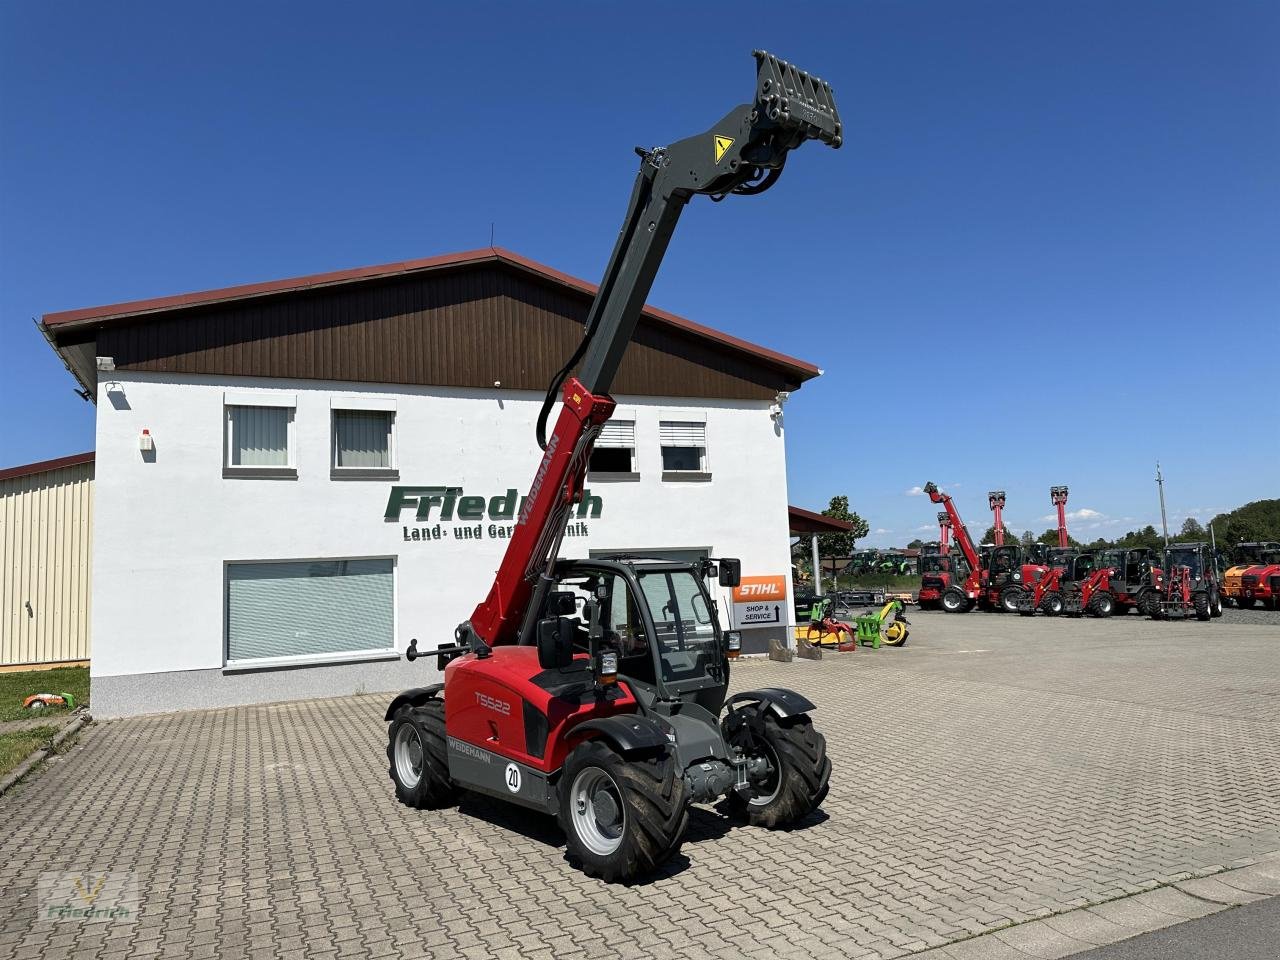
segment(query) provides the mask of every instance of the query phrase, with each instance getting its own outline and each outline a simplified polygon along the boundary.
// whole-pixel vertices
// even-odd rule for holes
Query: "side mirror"
[[[573,663],[573,644],[576,628],[574,621],[565,617],[549,617],[539,621],[538,625],[537,646],[539,665],[542,669],[562,669]]]
[[[718,582],[721,586],[733,588],[739,586],[741,581],[741,560],[734,558],[721,558],[719,562]]]
[[[573,616],[577,610],[575,593],[571,591],[553,591],[549,593],[545,608],[548,616]]]

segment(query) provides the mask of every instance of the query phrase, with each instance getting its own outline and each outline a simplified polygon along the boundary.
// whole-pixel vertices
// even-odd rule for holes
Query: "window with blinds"
[[[395,413],[387,411],[352,410],[334,409],[333,414],[333,470],[389,471],[394,468],[392,439]]]
[[[290,440],[294,411],[292,407],[266,406],[228,405],[226,409],[226,423],[227,445],[225,466],[233,470],[287,469],[291,467],[292,459]]]
[[[394,642],[394,579],[392,559],[365,559],[234,563],[227,566],[227,659],[229,663],[276,658],[323,657],[329,655],[393,650]]]
[[[599,474],[603,473],[632,474],[636,473],[635,453],[635,420],[610,420],[605,423],[593,449],[588,467],[591,473]]]
[[[706,473],[706,423],[697,421],[660,421],[659,430],[664,472]]]

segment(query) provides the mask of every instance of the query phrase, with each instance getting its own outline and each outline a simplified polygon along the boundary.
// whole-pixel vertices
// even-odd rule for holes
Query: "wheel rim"
[[[607,856],[617,851],[622,843],[626,825],[625,807],[617,784],[609,774],[597,767],[587,767],[580,772],[574,780],[570,793],[571,819],[576,833],[585,846],[596,855]]]
[[[750,806],[759,807],[766,806],[777,797],[781,787],[782,773],[781,763],[775,750],[766,739],[759,742],[759,753],[764,756],[771,766],[771,772],[768,778],[759,786],[754,788],[753,795],[749,801]]]
[[[417,785],[422,775],[424,753],[421,738],[418,732],[411,724],[406,722],[397,731],[395,739],[394,753],[397,776],[404,786],[411,789]]]

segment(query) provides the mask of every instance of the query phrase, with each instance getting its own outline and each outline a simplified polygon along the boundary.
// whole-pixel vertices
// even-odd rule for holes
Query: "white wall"
[[[413,526],[413,512],[406,509],[403,524],[383,520],[391,484],[463,486],[467,494],[493,496],[513,487],[525,493],[539,458],[532,431],[542,397],[526,392],[126,373],[104,374],[98,391],[92,670],[95,677],[222,668],[224,660],[224,560],[397,556],[397,650],[416,636],[426,648],[447,641],[487,592],[506,540],[404,542],[403,526]],[[764,403],[617,398],[623,415],[636,414],[639,481],[589,482],[592,493],[604,497],[602,517],[588,522],[589,537],[564,540],[563,556],[587,556],[589,549],[706,547],[718,555],[741,556],[744,574],[789,574],[784,442]],[[225,390],[296,392],[297,480],[223,478],[223,406]],[[330,400],[334,394],[395,396],[398,480],[343,481],[330,479]],[[681,410],[707,421],[709,482],[662,482],[657,422]],[[155,440],[154,458],[144,458],[137,442],[144,427]]]

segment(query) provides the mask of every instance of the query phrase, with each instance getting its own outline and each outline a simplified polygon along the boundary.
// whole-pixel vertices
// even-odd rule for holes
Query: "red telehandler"
[[[710,803],[723,796],[743,820],[770,828],[789,825],[813,812],[827,794],[831,767],[824,739],[808,717],[815,704],[789,689],[765,688],[727,696],[730,662],[740,652],[740,634],[722,631],[716,603],[704,580],[715,576],[723,587],[738,585],[741,565],[733,559],[678,562],[624,557],[568,561],[557,558],[570,510],[582,497],[585,471],[594,443],[616,407],[608,393],[682,209],[695,196],[758,195],[775,184],[791,151],[811,139],[839,148],[842,132],[830,85],[758,50],[756,100],[735,108],[706,132],[664,147],[643,151],[626,218],[586,321],[583,340],[549,385],[536,433],[543,453],[489,595],[455,632],[454,643],[419,652],[415,639],[406,656],[434,656],[445,682],[403,692],[387,707],[389,771],[399,800],[413,808],[441,808],[463,787],[558,817],[566,835],[569,858],[590,875],[623,883],[644,875],[679,851],[692,803]],[[564,399],[553,430],[546,436],[547,419],[558,395]],[[767,242],[756,246],[751,264],[767,258]]]
[[[999,544],[979,555],[950,495],[940,491],[934,482],[926,482],[924,490],[935,504],[941,504],[950,516],[955,543],[960,549],[968,568],[962,582],[950,584],[942,593],[941,605],[948,612],[967,612],[977,605],[981,608],[1017,612],[1023,598],[1033,584],[1048,572],[1048,566],[1031,561],[1021,544]],[[994,502],[997,491],[990,495]],[[1003,494],[999,495],[1003,506]]]

